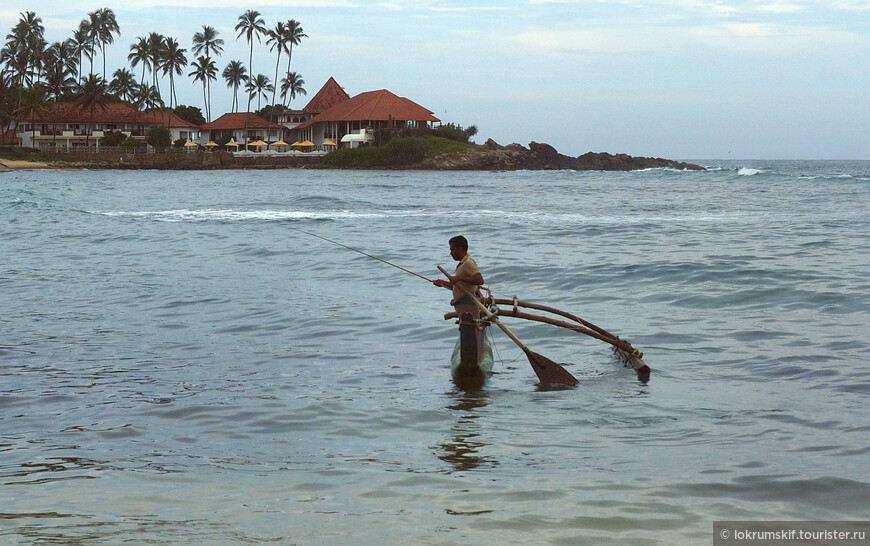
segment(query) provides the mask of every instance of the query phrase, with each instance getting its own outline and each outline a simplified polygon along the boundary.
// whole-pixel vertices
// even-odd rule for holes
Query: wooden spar
[[[493,301],[498,305],[507,305],[523,307],[552,313],[569,319],[614,340],[625,341],[617,336],[573,314],[551,307],[515,299],[511,300],[505,299],[494,299]],[[630,352],[637,351],[631,347]],[[642,352],[638,356],[642,357]]]
[[[559,384],[573,386],[579,383],[576,378],[560,365],[545,357],[530,350],[484,305],[471,293],[459,284],[460,290],[468,297],[486,314],[486,318],[497,325],[526,355],[531,366],[541,382],[545,384]],[[450,274],[440,266],[437,268],[450,279]]]

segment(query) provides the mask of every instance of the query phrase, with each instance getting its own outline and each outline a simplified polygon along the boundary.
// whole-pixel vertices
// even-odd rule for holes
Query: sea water
[[[707,162],[704,172],[414,172],[276,170],[204,171],[10,171],[0,175],[0,543],[563,544],[695,544],[711,542],[713,520],[870,520],[870,367],[870,162]],[[414,276],[312,234],[364,251],[434,280],[438,265],[453,268],[446,240],[463,233],[494,294],[560,307],[632,341],[653,371],[646,382],[615,359],[605,343],[564,329],[507,318],[503,321],[530,349],[564,365],[580,382],[573,390],[551,390],[539,385],[524,353],[494,328],[495,372],[482,391],[462,391],[450,381],[449,362],[458,327],[445,319],[450,293]]]

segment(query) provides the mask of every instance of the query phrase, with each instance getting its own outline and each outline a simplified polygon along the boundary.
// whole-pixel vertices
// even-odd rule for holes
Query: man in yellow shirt
[[[464,312],[470,312],[474,318],[478,316],[478,307],[463,292],[460,287],[464,287],[469,293],[476,294],[479,286],[483,285],[485,281],[474,260],[468,253],[468,240],[462,235],[449,239],[451,257],[459,262],[454,275],[450,276],[448,280],[437,279],[432,282],[437,286],[451,289],[453,293],[453,298],[451,302],[460,318]]]

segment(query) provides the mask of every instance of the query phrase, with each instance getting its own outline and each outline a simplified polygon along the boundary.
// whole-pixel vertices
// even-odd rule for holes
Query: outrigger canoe
[[[476,320],[471,313],[464,313],[458,322],[460,334],[451,357],[451,373],[455,382],[464,386],[479,386],[483,384],[492,372],[494,358],[487,334],[488,321],[484,319]]]

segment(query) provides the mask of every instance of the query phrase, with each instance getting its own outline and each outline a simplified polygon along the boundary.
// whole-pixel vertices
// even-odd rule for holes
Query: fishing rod
[[[420,274],[393,263],[374,255],[370,254],[358,249],[320,235],[298,228],[289,227],[291,230],[303,233],[316,238],[326,241],[344,248],[358,253],[386,264],[405,272],[425,280],[431,283],[435,281]]]

